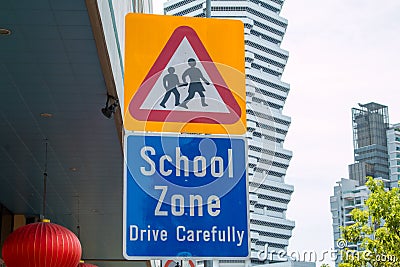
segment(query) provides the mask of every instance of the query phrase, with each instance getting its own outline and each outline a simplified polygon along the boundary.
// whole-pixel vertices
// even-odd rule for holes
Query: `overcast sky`
[[[292,117],[292,122],[284,147],[293,151],[294,155],[287,173],[286,182],[294,185],[295,189],[287,214],[288,218],[295,221],[296,225],[288,250],[292,252],[315,251],[322,257],[322,253],[333,248],[332,226],[329,198],[332,194],[335,183],[343,177],[347,178],[347,166],[353,162],[353,155],[351,109],[361,103],[375,102],[389,106],[389,117],[392,124],[400,122],[400,51],[400,0],[372,1],[368,0],[286,0],[281,15],[289,20],[289,25],[281,47],[291,53],[282,80],[292,85],[283,113]],[[154,11],[161,14],[163,0],[154,0]]]

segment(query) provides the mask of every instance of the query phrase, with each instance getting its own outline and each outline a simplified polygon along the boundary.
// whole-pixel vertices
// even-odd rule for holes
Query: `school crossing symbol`
[[[244,134],[245,130],[243,126],[245,119],[245,84],[241,66],[237,70],[235,64],[214,61],[192,23],[186,17],[185,24],[174,28],[159,53],[155,58],[147,73],[139,84],[135,80],[137,88],[131,88],[130,78],[138,75],[127,66],[126,76],[125,91],[133,89],[134,93],[129,101],[125,101],[126,117],[125,123],[127,130],[166,131],[156,127],[150,127],[164,122],[168,129],[168,123],[185,125],[187,131],[181,131],[182,127],[166,130],[170,132],[216,133]],[[207,37],[209,27],[205,30],[200,30]],[[137,124],[128,123],[130,118]],[[174,22],[177,18],[169,18]],[[140,122],[146,123],[141,126]],[[221,40],[221,45],[225,43]],[[236,53],[232,57],[237,57]]]
[[[131,115],[140,120],[180,122],[202,122],[214,124],[219,123],[233,123],[239,120],[242,111],[196,33],[191,27],[181,26],[175,30],[132,100],[129,109]]]

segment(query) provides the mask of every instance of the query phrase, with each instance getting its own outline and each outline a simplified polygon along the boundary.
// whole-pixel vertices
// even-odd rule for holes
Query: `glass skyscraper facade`
[[[388,155],[386,131],[389,126],[389,122],[388,107],[377,103],[372,102],[365,104],[359,104],[359,108],[353,108],[352,111],[353,136],[354,146],[354,157],[355,163],[349,166],[349,179],[358,180],[361,185],[365,184],[365,176],[380,177],[384,179],[389,179],[389,174]]]

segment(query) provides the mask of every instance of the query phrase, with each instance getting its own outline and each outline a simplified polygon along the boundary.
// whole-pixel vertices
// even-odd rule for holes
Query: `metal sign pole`
[[[211,0],[206,0],[206,17],[209,18],[211,17]]]

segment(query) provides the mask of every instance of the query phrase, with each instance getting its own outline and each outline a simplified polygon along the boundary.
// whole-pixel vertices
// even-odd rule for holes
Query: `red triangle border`
[[[140,121],[171,122],[182,122],[214,124],[232,124],[238,121],[241,116],[241,109],[231,91],[226,84],[196,32],[191,27],[185,26],[180,26],[174,31],[134,96],[129,105],[129,112],[134,118]],[[141,106],[152,89],[160,76],[182,41],[186,37],[201,62],[212,62],[203,66],[226,106],[229,112],[228,113],[173,110],[160,110],[140,109]]]

